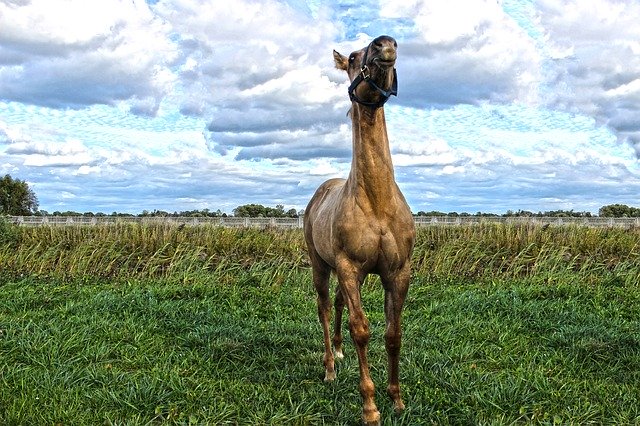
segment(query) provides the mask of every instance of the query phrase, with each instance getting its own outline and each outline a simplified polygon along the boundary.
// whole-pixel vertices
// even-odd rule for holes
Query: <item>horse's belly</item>
[[[308,217],[310,222],[311,236],[312,244],[317,254],[330,266],[335,269],[336,263],[333,244],[334,238],[334,225],[337,208],[341,190],[344,184],[344,179],[334,179],[326,182],[319,189],[310,203],[308,210]]]
[[[312,234],[314,246],[317,253],[328,265],[335,269],[336,265],[335,257],[332,242],[333,238],[332,234],[333,234],[330,221],[323,217],[319,217],[314,221]]]

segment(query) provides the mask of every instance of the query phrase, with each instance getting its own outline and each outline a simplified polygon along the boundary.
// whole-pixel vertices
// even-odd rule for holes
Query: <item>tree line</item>
[[[91,212],[60,211],[49,212],[45,210],[39,210],[34,213],[24,214],[20,214],[6,213],[11,215],[60,216],[107,217],[214,217],[227,217],[231,216],[238,217],[286,217],[297,218],[303,214],[304,210],[298,211],[294,208],[286,210],[283,205],[278,205],[274,208],[257,204],[245,204],[237,207],[233,209],[233,214],[230,215],[220,209],[213,211],[209,209],[178,211],[169,212],[164,210],[144,210],[138,214],[113,212],[109,214],[101,212]]]
[[[169,212],[161,210],[144,210],[139,214],[134,214],[113,212],[110,214],[102,213],[66,211],[55,211],[51,214],[47,211],[38,209],[39,205],[36,195],[24,180],[14,179],[7,173],[0,181],[0,215],[26,216],[33,215],[76,216],[101,217],[101,216],[130,217],[225,217],[229,215],[219,209],[215,211],[208,209]],[[535,213],[530,211],[522,210],[515,211],[509,210],[503,214],[499,214],[478,212],[473,214],[469,213],[430,211],[419,211],[413,215],[417,216],[480,217],[592,217],[591,212],[568,210],[539,211]],[[241,205],[233,209],[233,217],[301,217],[305,211],[292,208],[285,210],[285,206],[281,204],[271,207],[253,203]],[[640,217],[640,208],[633,207],[622,204],[610,204],[599,208],[598,217]]]
[[[515,211],[509,210],[503,214],[484,213],[480,212],[473,214],[452,212],[446,213],[438,211],[419,211],[415,216],[425,216],[470,217],[560,217],[593,217],[593,213],[586,211],[562,210],[541,211],[535,212],[524,210]],[[631,218],[640,217],[640,208],[632,207],[622,204],[610,204],[600,208],[597,216],[602,217],[623,218],[627,217]]]
[[[428,211],[430,212],[419,211],[415,216],[455,217],[591,217],[593,216],[591,212],[581,211],[583,212],[577,212],[573,210],[565,210],[539,211],[535,213],[531,211],[523,210],[514,211],[510,210],[503,214],[488,213],[478,212],[473,214],[462,212],[464,213],[452,212],[446,213],[438,211]]]

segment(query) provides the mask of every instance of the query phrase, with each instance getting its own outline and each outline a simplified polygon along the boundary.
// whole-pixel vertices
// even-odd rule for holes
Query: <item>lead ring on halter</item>
[[[360,73],[356,77],[352,82],[348,89],[350,100],[365,106],[375,108],[382,107],[392,95],[397,97],[397,75],[395,66],[393,70],[393,82],[390,90],[386,91],[379,87],[376,83],[371,80],[371,74],[368,66],[367,65],[367,55],[371,44],[366,48]],[[367,82],[372,89],[376,91],[381,95],[381,99],[377,102],[366,102],[357,97],[355,90],[359,84],[364,81]]]

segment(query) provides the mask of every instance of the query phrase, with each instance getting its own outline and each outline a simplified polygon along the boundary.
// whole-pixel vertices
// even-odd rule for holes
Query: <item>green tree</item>
[[[236,207],[233,211],[234,216],[239,217],[286,217],[284,216],[296,217],[297,213],[294,208],[286,211],[284,205],[278,204],[275,208],[261,205],[262,204],[246,204]]]
[[[233,211],[235,217],[263,217],[267,216],[266,211],[266,207],[262,205],[256,204],[247,204],[236,207]]]
[[[277,204],[275,209],[271,208],[267,208],[267,210],[268,216],[273,217],[283,217],[285,214],[284,205],[281,204]]]
[[[0,214],[9,215],[28,215],[35,214],[38,209],[38,201],[36,196],[25,181],[17,179],[13,179],[10,175],[6,174],[0,181]]]
[[[599,209],[599,216],[604,217],[640,217],[640,209],[622,204],[612,204],[604,206]]]

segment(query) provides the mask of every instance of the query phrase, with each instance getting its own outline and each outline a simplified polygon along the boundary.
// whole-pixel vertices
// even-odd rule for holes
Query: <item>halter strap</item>
[[[392,86],[390,90],[386,91],[381,88],[374,82],[370,79],[370,75],[364,76],[365,68],[367,72],[369,67],[365,67],[352,82],[348,90],[350,100],[365,106],[376,108],[382,107],[388,100],[392,96],[397,96],[397,76],[396,69],[393,70],[394,73]],[[372,89],[376,91],[381,95],[381,99],[377,102],[366,102],[357,97],[355,90],[358,85],[364,81],[367,82]]]
[[[367,65],[367,56],[370,45],[366,48],[363,60],[363,65],[360,72],[352,82],[348,89],[350,100],[365,106],[375,108],[382,107],[392,95],[397,97],[397,75],[395,66],[393,70],[393,82],[390,90],[386,91],[379,87],[376,83],[371,80],[371,73]],[[381,95],[381,99],[377,102],[366,102],[357,97],[355,90],[359,84],[364,81],[367,82],[372,89]]]

